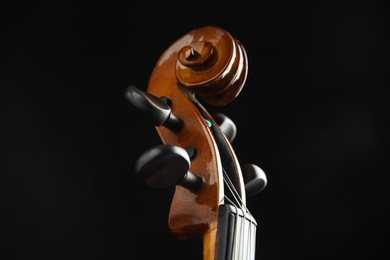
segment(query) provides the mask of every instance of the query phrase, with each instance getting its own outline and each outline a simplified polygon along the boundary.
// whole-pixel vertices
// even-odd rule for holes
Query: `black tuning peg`
[[[236,136],[237,130],[235,123],[229,118],[225,115],[221,113],[215,113],[217,114],[213,114],[213,118],[230,142],[231,144]]]
[[[247,197],[251,197],[257,194],[263,190],[266,187],[267,183],[267,179],[265,174],[263,170],[259,167],[253,164],[243,164],[242,166],[241,164],[241,169],[244,180]]]
[[[189,172],[190,164],[190,159],[186,150],[177,146],[169,145],[159,145],[148,150],[140,156],[136,163],[135,169],[138,176],[149,186],[153,188],[168,188],[168,187],[176,184],[184,187],[193,192],[199,190],[201,187],[203,182],[201,178],[193,173]]]
[[[175,132],[180,130],[183,124],[182,120],[173,114],[170,107],[166,101],[146,92],[142,91],[138,89],[135,86],[131,85],[125,89],[125,98],[136,107],[148,115],[156,126],[160,126],[162,125]]]

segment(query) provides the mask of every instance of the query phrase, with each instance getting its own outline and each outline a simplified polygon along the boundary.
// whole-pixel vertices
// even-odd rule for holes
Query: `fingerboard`
[[[234,206],[227,204],[219,206],[218,215],[218,236],[217,260],[255,260],[256,236],[257,224],[253,216],[247,213],[244,214],[242,210]]]

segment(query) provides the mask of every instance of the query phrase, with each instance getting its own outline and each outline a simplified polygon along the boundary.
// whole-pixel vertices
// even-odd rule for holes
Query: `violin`
[[[212,106],[223,106],[234,100],[243,88],[247,75],[248,62],[246,53],[242,44],[223,29],[216,27],[204,27],[190,32],[177,40],[160,57],[150,77],[147,91],[140,90],[134,86],[129,86],[125,91],[125,98],[136,107],[147,114],[154,124],[163,144],[152,148],[143,153],[136,162],[135,171],[143,182],[154,188],[164,188],[176,186],[169,213],[168,224],[170,232],[179,239],[196,238],[203,238],[203,260],[255,260],[256,235],[257,223],[246,206],[246,197],[251,197],[262,191],[268,182],[263,170],[253,164],[240,165],[231,144],[236,134],[236,127],[232,120],[220,113],[211,116],[198,99]]]

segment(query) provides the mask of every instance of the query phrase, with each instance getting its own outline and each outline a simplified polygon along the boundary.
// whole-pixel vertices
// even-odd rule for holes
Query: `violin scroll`
[[[241,90],[246,79],[247,73],[247,57],[243,46],[227,32],[219,28],[213,27],[208,27],[190,32],[186,37],[193,39],[188,44],[180,49],[176,66],[176,76],[179,83],[197,95],[202,96],[205,102],[214,106],[222,106],[228,104],[237,97]]]

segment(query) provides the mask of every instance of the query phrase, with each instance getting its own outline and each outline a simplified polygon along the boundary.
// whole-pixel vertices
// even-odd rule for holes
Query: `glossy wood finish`
[[[247,75],[247,59],[245,51],[240,43],[224,30],[214,27],[208,27],[207,29],[195,30],[189,33],[182,39],[189,42],[179,51],[179,58],[176,63],[176,75],[179,82],[197,94],[203,97],[205,101],[209,104],[217,106],[225,105],[235,99],[240,92]]]
[[[179,39],[165,51],[157,63],[149,81],[148,92],[159,97],[165,96],[172,101],[171,111],[178,117],[183,120],[183,126],[178,132],[173,132],[164,127],[155,127],[164,144],[176,145],[184,148],[190,146],[197,148],[196,156],[192,159],[190,171],[202,178],[204,182],[200,190],[192,192],[180,186],[176,187],[169,215],[168,224],[173,235],[180,239],[195,237],[203,238],[204,246],[204,260],[216,259],[216,252],[218,217],[217,212],[219,205],[224,202],[224,190],[221,161],[217,145],[209,127],[195,104],[198,103],[194,93],[206,96],[206,102],[217,105],[226,104],[236,97],[240,91],[246,76],[246,56],[240,44],[224,30],[216,27],[205,27],[191,32]],[[245,202],[244,184],[241,176],[239,176],[241,196]],[[229,145],[238,172],[240,173],[240,167],[233,150]]]

